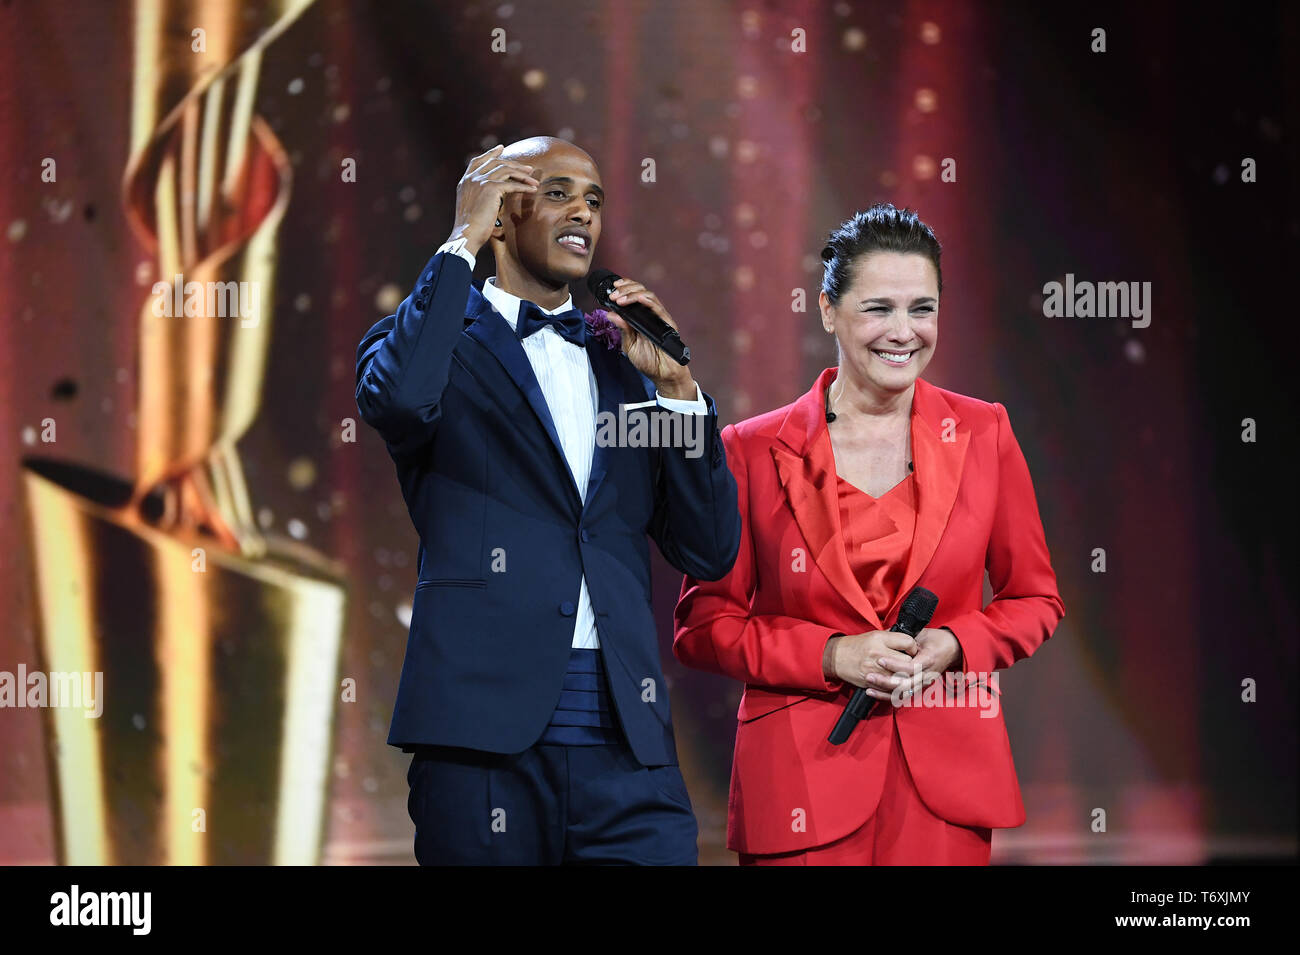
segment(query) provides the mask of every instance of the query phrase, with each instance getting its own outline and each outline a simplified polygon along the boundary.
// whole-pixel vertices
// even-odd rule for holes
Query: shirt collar
[[[496,310],[500,313],[512,329],[516,329],[520,305],[523,300],[519,297],[499,288],[495,282],[495,275],[486,279],[483,284],[482,294]],[[553,315],[574,308],[571,293],[564,303],[556,309],[540,309],[546,314]]]

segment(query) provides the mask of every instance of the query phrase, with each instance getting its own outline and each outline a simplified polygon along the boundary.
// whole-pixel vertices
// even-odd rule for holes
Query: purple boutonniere
[[[609,320],[607,310],[597,309],[592,312],[584,314],[584,318],[587,325],[587,333],[605,344],[608,350],[613,350],[621,347],[621,334],[618,326]]]

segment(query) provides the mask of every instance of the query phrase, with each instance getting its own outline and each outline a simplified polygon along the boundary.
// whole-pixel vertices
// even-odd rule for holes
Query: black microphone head
[[[610,295],[613,289],[614,282],[621,277],[607,269],[594,269],[587,276],[587,287],[599,304],[608,308]]]
[[[908,633],[916,634],[928,624],[937,608],[938,596],[924,587],[915,587],[905,599],[900,610],[898,621]]]

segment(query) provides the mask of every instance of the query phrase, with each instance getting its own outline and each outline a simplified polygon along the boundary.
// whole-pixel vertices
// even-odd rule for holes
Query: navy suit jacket
[[[521,753],[540,738],[558,701],[572,643],[581,577],[585,574],[612,697],[631,749],[644,766],[677,762],[651,599],[648,535],[673,567],[698,579],[717,580],[731,570],[741,540],[736,484],[728,467],[710,397],[702,453],[694,458],[679,448],[596,447],[584,505],[560,447],[556,429],[522,345],[509,325],[472,284],[470,265],[457,255],[440,252],[425,266],[415,289],[395,312],[369,329],[358,348],[356,400],[360,416],[385,438],[420,545],[411,624],[388,743],[408,749],[417,744],[449,745],[499,753]],[[598,387],[600,411],[618,414],[618,405],[654,400],[654,386],[622,354],[589,336],[586,345]]]

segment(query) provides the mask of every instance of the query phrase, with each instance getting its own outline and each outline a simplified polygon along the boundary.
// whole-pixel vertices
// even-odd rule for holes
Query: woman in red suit
[[[1026,817],[998,699],[997,671],[1030,654],[1049,637],[1064,614],[1026,463],[1002,405],[946,391],[920,378],[937,345],[941,245],[914,213],[882,203],[856,215],[833,233],[823,257],[822,326],[837,339],[839,362],[792,404],[726,428],[721,434],[738,487],[744,534],[733,570],[718,582],[686,578],[676,613],[675,654],[682,663],[744,681],[731,779],[728,844],[744,864],[988,864],[992,828],[1019,826]],[[905,595],[919,585],[938,595],[937,611],[915,639],[890,631]],[[842,746],[826,740],[856,686],[879,701]],[[988,571],[994,599],[983,606],[984,570]]]

